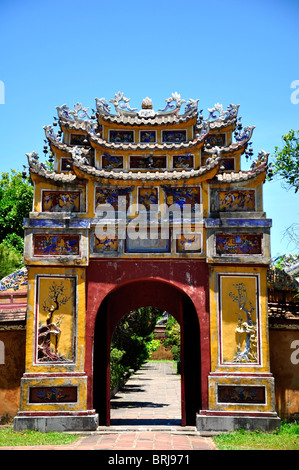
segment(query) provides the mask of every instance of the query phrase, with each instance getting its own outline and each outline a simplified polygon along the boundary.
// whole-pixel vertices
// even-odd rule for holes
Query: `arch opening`
[[[154,303],[155,307],[161,310],[169,312],[180,323],[181,335],[181,425],[194,425],[196,420],[196,414],[201,408],[201,369],[199,323],[197,313],[193,303],[186,293],[170,283],[157,280],[142,280],[125,284],[116,288],[107,295],[102,302],[97,314],[94,333],[93,368],[93,406],[99,416],[99,425],[110,425],[110,346],[115,327],[124,315],[131,311]]]

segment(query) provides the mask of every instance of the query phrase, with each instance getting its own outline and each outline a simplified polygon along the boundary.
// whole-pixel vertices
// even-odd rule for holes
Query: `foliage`
[[[33,195],[33,187],[28,178],[23,180],[21,173],[11,170],[10,174],[6,172],[1,174],[0,185],[0,242],[7,238],[14,242],[16,241],[16,237],[11,238],[10,235],[14,234],[22,239],[24,234],[23,223],[23,218],[27,217],[32,209]]]
[[[283,254],[274,260],[275,266],[278,269],[282,270],[286,268],[287,267],[291,267],[291,266],[296,264],[299,263],[299,256],[297,253],[296,255],[290,254],[289,255]]]
[[[118,386],[121,382],[122,379],[126,372],[128,372],[128,368],[124,367],[121,363],[121,361],[125,353],[125,351],[121,350],[116,349],[118,348],[111,348],[110,357],[110,374],[111,372],[110,388],[113,389]]]
[[[123,317],[116,327],[113,336],[111,346],[111,388],[115,388],[116,384],[129,369],[138,370],[146,360],[150,357],[151,351],[158,347],[158,342],[154,340],[153,333],[157,321],[162,315],[162,311],[154,307],[142,307],[131,312]]]
[[[24,232],[23,225],[23,219],[28,216],[32,209],[33,193],[33,186],[28,179],[23,179],[21,173],[11,170],[11,173],[2,173],[0,180],[0,277],[2,278],[19,268],[23,265]]]
[[[283,179],[284,183],[286,183],[287,187],[293,189],[297,193],[299,186],[299,130],[296,131],[292,130],[282,137],[284,144],[282,148],[275,147],[274,162],[270,166],[268,174],[268,179],[272,180],[275,175]]]
[[[174,360],[179,361],[180,359],[180,326],[178,322],[170,315],[169,314],[168,320],[166,325],[165,336],[166,338],[164,342],[164,347],[171,346],[171,351],[173,355]]]
[[[214,442],[219,450],[299,450],[299,422],[287,423],[282,422],[281,426],[281,430],[277,430],[272,432],[254,431],[250,432],[245,430],[240,430],[223,434],[213,437]]]
[[[0,279],[15,271],[23,266],[23,257],[21,253],[13,247],[8,245],[8,244],[4,242],[0,244]]]

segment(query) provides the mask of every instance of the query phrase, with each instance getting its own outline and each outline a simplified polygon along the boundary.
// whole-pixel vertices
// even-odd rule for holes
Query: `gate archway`
[[[201,408],[201,388],[200,371],[201,367],[200,350],[200,333],[198,317],[194,304],[187,294],[172,284],[161,280],[143,279],[123,284],[116,288],[105,297],[99,309],[95,324],[93,360],[93,405],[99,416],[99,425],[110,425],[110,346],[113,333],[117,324],[126,313],[140,307],[150,305],[170,312],[179,323],[181,327],[181,421],[181,425],[195,425],[196,414]]]

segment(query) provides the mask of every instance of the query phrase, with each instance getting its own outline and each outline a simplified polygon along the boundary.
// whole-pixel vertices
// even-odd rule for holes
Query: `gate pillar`
[[[203,431],[227,431],[239,429],[272,431],[281,425],[275,411],[274,398],[274,379],[270,371],[268,325],[267,290],[267,264],[270,260],[269,231],[272,222],[264,218],[255,219],[236,218],[232,219],[206,220],[209,241],[208,246],[208,256],[210,263],[210,324],[211,346],[211,371],[208,378],[209,390],[209,409],[200,411],[197,417],[197,429]],[[255,244],[243,245],[243,252],[240,248],[242,234],[249,239],[254,230],[255,237],[262,238],[259,256],[253,254]]]

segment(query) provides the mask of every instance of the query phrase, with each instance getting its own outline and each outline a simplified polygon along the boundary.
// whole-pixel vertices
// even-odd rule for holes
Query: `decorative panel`
[[[169,143],[177,143],[186,142],[187,138],[187,135],[186,130],[170,130],[168,131],[162,131],[162,142]]]
[[[80,212],[80,191],[52,191],[44,190],[42,193],[42,212]]]
[[[33,252],[34,256],[58,256],[75,255],[79,255],[79,242],[80,238],[79,235],[67,235],[61,234],[57,235],[39,234],[33,234]]]
[[[173,158],[173,168],[177,169],[192,168],[194,167],[194,156],[191,154],[187,154],[185,155],[174,155]]]
[[[221,133],[219,134],[211,134],[207,136],[206,142],[212,146],[210,147],[220,146],[224,146],[225,144],[225,134]]]
[[[235,159],[233,158],[225,158],[221,159],[221,166],[225,168],[223,169],[226,171],[234,171],[235,169]]]
[[[71,134],[70,139],[70,145],[71,145],[77,146],[84,145],[84,140],[85,140],[87,136],[83,134]]]
[[[228,211],[232,212],[233,211],[255,211],[255,190],[230,190],[228,191],[218,191],[217,198],[218,196],[218,210],[223,212]]]
[[[259,339],[259,279],[257,275],[220,275],[219,282],[219,335],[220,357],[220,364],[247,363],[260,364]]]
[[[193,211],[195,208],[195,204],[200,204],[200,187],[179,187],[163,186],[166,196],[166,204],[170,205],[177,204],[181,208],[186,204],[192,205]]]
[[[111,170],[109,169],[123,168],[123,156],[119,156],[111,155],[107,153],[104,153],[102,156],[102,168]]]
[[[202,248],[202,244],[201,235],[200,233],[196,233],[192,234],[182,234],[176,241],[176,252],[179,253],[200,253]]]
[[[61,171],[70,171],[74,168],[73,167],[72,159],[68,158],[61,158]]]
[[[154,187],[142,187],[138,188],[138,203],[143,205],[148,210],[149,210],[151,205],[154,204],[159,204],[159,201],[158,188]]]
[[[115,235],[115,237],[111,237],[99,238],[95,236],[94,237],[94,241],[93,252],[96,253],[100,253],[107,252],[105,253],[113,252],[117,252],[118,250],[118,239]]]
[[[246,404],[266,404],[266,390],[264,386],[252,386],[222,385],[218,385],[218,403],[223,403]]]
[[[154,156],[150,155],[151,156],[130,156],[130,168],[133,169],[166,169],[167,165],[167,160],[165,155],[158,156]]]
[[[109,132],[110,138],[110,142],[117,143],[134,143],[134,131],[128,131],[110,130]]]
[[[156,141],[156,131],[140,131],[139,137],[141,143],[155,143]]]
[[[36,335],[37,339],[36,352],[36,358],[37,362],[50,363],[69,363],[75,361],[75,319],[76,313],[75,309],[76,301],[76,283],[74,277],[55,277],[37,276],[37,295],[36,306],[37,310],[36,317]]]
[[[72,403],[77,402],[77,387],[73,386],[63,386],[55,387],[43,386],[41,387],[29,387],[29,403]]]
[[[216,255],[245,255],[262,254],[262,242],[263,234],[234,233],[216,233]]]
[[[103,187],[97,187],[96,190],[96,207],[100,204],[110,204],[116,211],[118,208],[118,199],[121,195],[122,196],[126,198],[126,207],[128,207],[129,203],[129,195],[131,191],[131,188],[125,187],[117,187],[113,188],[111,187],[107,188]]]
[[[163,239],[159,236],[155,238],[150,238],[150,232],[146,239],[136,238],[138,239],[132,239],[128,234],[126,242],[126,252],[131,253],[165,253],[170,252],[170,242],[169,238]]]

